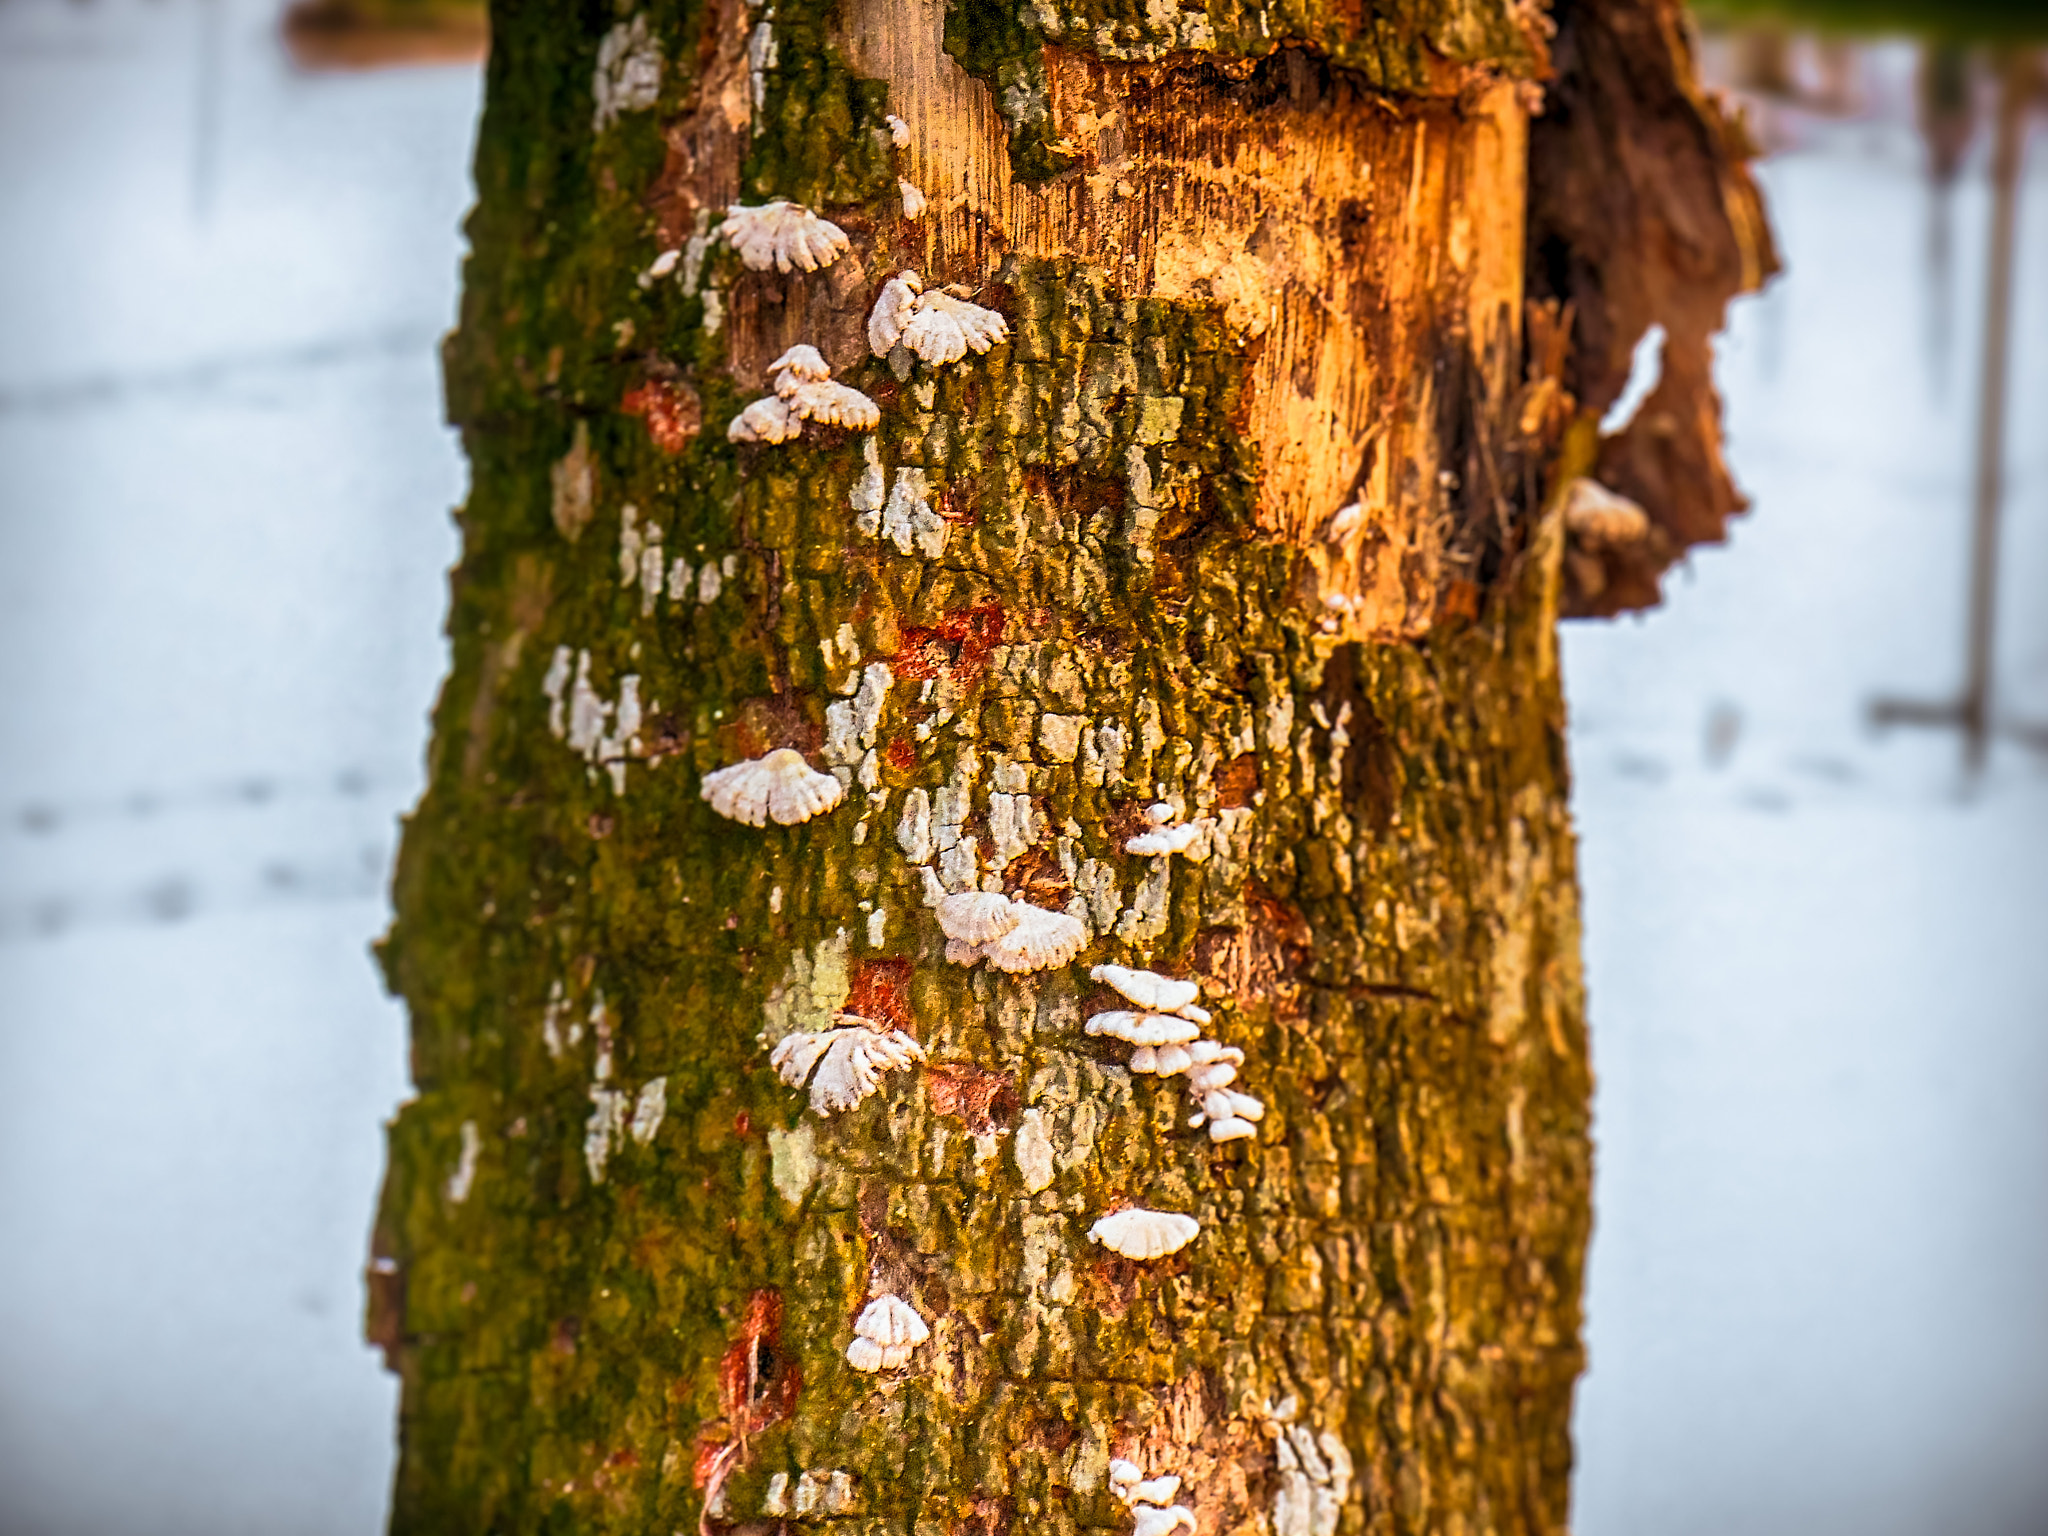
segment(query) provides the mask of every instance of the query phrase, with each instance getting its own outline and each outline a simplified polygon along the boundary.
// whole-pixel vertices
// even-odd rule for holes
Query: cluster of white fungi
[[[1204,1035],[1213,1017],[1197,1004],[1197,983],[1106,963],[1090,971],[1131,1005],[1093,1013],[1084,1030],[1129,1045],[1132,1073],[1183,1078],[1196,1111],[1188,1122],[1218,1144],[1254,1136],[1265,1106],[1232,1086],[1245,1052]],[[986,889],[947,893],[934,904],[948,962],[1020,975],[1072,964],[1088,942],[1089,930],[1081,918]],[[838,1011],[830,1029],[790,1032],[773,1045],[769,1063],[787,1085],[808,1091],[811,1110],[826,1116],[851,1110],[879,1090],[886,1075],[924,1062],[923,1047],[901,1028]],[[928,290],[916,271],[902,270],[883,281],[866,323],[869,348],[907,377],[905,354],[931,368],[987,353],[1010,334],[1006,319],[955,285]],[[880,425],[880,409],[868,395],[839,381],[815,345],[792,345],[765,370],[769,393],[747,405],[727,429],[734,442],[780,444],[799,438],[808,423],[865,433]],[[753,827],[797,825],[836,809],[846,796],[841,777],[813,769],[802,753],[787,746],[703,775],[701,795],[719,815]],[[845,230],[800,204],[779,200],[729,207],[715,233],[752,270],[811,273],[829,266],[851,249]],[[932,1332],[913,1304],[889,1291],[872,1298],[855,1319],[845,1359],[858,1372],[901,1370]],[[1130,1206],[1103,1215],[1089,1228],[1088,1239],[1131,1261],[1146,1262],[1177,1253],[1202,1230],[1195,1216]],[[1182,1479],[1170,1474],[1147,1479],[1137,1464],[1117,1458],[1109,1466],[1110,1489],[1133,1514],[1133,1536],[1168,1536],[1197,1528],[1193,1513],[1175,1501]],[[1207,833],[1207,822],[1179,822],[1171,805],[1151,806],[1148,829],[1124,842],[1127,854],[1157,858],[1191,852]],[[899,180],[898,195],[905,218],[922,216],[928,199],[911,181]],[[896,148],[910,144],[909,125],[890,115],[886,128]],[[659,256],[642,284],[676,269],[678,251]]]

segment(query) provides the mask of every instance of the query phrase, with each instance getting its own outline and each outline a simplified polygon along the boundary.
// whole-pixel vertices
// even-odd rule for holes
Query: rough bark
[[[449,403],[473,462],[427,795],[405,833],[385,967],[412,1009],[416,1098],[392,1125],[369,1327],[404,1378],[396,1531],[962,1531],[1130,1529],[1105,1477],[1113,1455],[1175,1475],[1202,1533],[1561,1532],[1588,1195],[1588,1089],[1555,638],[1563,485],[1597,450],[1564,394],[1567,333],[1550,310],[1522,355],[1526,107],[1542,63],[1540,17],[1472,2],[1376,12],[984,10],[899,0],[649,7],[638,19],[514,0],[498,5],[462,323],[448,350]],[[1081,1020],[1117,1000],[1087,970],[1108,959],[1193,978],[1267,1111],[1254,1139],[1212,1144],[1175,1080],[1140,1076]],[[1081,963],[1017,977],[948,963],[930,896],[979,881],[1087,922]],[[907,1030],[927,1057],[850,1112],[820,1116],[768,1066],[768,1046],[843,1009]],[[963,285],[1010,320],[1008,341],[950,367],[870,356],[863,325],[882,279],[905,266]],[[874,435],[818,428],[777,447],[726,440],[771,357],[806,341],[882,407]],[[797,827],[723,821],[698,795],[704,772],[786,745],[841,776],[846,803]],[[850,253],[813,274],[747,271],[713,236],[725,204],[775,196],[819,207],[851,236]],[[845,1357],[857,1313],[891,1292],[931,1324],[905,1369],[862,1375]],[[1130,1203],[1197,1216],[1195,1243],[1145,1263],[1089,1243],[1093,1220]],[[660,48],[659,97],[595,115],[590,82],[608,34]],[[1190,853],[1149,860],[1123,851],[1158,799],[1204,827]],[[902,217],[899,175],[931,197],[921,220]]]

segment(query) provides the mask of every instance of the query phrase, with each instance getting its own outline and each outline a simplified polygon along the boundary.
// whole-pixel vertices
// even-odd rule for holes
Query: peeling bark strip
[[[1664,335],[1657,385],[1629,422],[1601,445],[1595,471],[1602,483],[1641,505],[1653,535],[1628,542],[1574,540],[1566,562],[1565,610],[1571,615],[1606,615],[1655,605],[1662,573],[1692,545],[1722,540],[1727,518],[1747,507],[1721,457],[1720,403],[1712,382],[1712,342],[1733,296],[1759,288],[1780,267],[1760,196],[1745,164],[1755,152],[1740,121],[1701,89],[1680,0],[1558,0],[1557,79],[1533,128],[1530,150],[1531,294],[1568,305],[1575,322],[1563,383],[1585,405],[1601,413],[1624,392],[1637,343],[1654,324]]]
[[[403,840],[386,974],[411,1007],[416,1098],[396,1120],[374,1249],[371,1333],[405,1379],[395,1531],[952,1534],[1299,1536],[1564,1530],[1588,1184],[1587,1072],[1553,624],[1570,540],[1634,538],[1634,515],[1573,480],[1596,467],[1588,348],[1628,336],[1636,310],[1573,338],[1585,284],[1524,309],[1526,106],[1543,63],[1541,15],[1480,0],[1282,10],[802,0],[590,11],[499,3],[461,328],[447,350],[448,400],[473,464],[428,791]],[[1662,99],[1682,139],[1703,119],[1676,85]],[[1613,25],[1665,13],[1612,0]]]

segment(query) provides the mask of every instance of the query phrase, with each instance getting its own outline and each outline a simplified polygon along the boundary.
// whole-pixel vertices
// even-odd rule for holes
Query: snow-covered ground
[[[1590,1373],[1579,1395],[1578,1536],[2031,1535],[2048,1530],[2048,757],[2001,744],[1980,784],[1964,780],[1953,734],[1869,732],[1872,698],[1949,696],[1962,681],[1969,507],[1989,197],[1981,138],[1952,202],[1950,291],[1928,269],[1933,201],[1907,107],[1911,54],[1891,48],[1863,60],[1866,120],[1828,124],[1781,112],[1768,128],[1782,146],[1761,171],[1789,274],[1739,309],[1719,353],[1732,460],[1756,510],[1669,580],[1664,608],[1640,620],[1568,626],[1566,642],[1597,1091],[1596,1222],[1588,1295]],[[2007,719],[2048,725],[2048,133],[2035,133],[2022,195],[1999,654]]]
[[[382,1155],[377,1125],[405,1091],[402,1020],[369,965],[396,816],[415,794],[463,468],[439,417],[434,340],[452,316],[477,76],[459,68],[313,78],[293,74],[274,45],[270,0],[11,0],[0,9],[0,827],[0,1536],[368,1536],[382,1524],[396,1392],[359,1336],[359,1274]],[[1956,338],[1944,364],[1930,348],[1925,189],[1909,131],[1794,123],[1766,176],[1793,275],[1740,313],[1724,355],[1735,463],[1759,510],[1673,581],[1664,611],[1568,635],[1597,1062],[1600,1159],[1577,1525],[1582,1534],[2036,1532],[2048,1515],[2048,771],[2011,746],[1966,790],[1950,739],[1866,734],[1861,711],[1875,692],[1940,693],[1957,679],[1983,208],[1981,154],[1954,203]],[[2048,144],[2037,139],[2025,211],[2002,657],[2013,712],[2048,717]],[[1900,59],[1879,69],[1896,107]]]
[[[465,471],[440,418],[436,339],[451,321],[479,78],[466,68],[321,78],[294,75],[277,53],[271,9],[239,0],[13,0],[0,7],[0,759],[0,1475],[3,1536],[366,1536],[382,1528],[392,1457],[395,1384],[360,1340],[360,1277],[381,1162],[380,1123],[407,1089],[402,1013],[382,992],[366,948],[382,927],[395,817],[418,792],[425,713],[445,662],[440,625]]]

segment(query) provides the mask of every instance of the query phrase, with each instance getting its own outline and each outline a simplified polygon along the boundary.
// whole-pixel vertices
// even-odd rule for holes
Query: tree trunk
[[[427,795],[405,834],[385,967],[412,1009],[416,1098],[396,1120],[371,1272],[370,1331],[405,1379],[395,1531],[768,1532],[830,1520],[839,1533],[1165,1531],[1184,1509],[1203,1535],[1563,1531],[1589,1185],[1588,1088],[1556,644],[1567,484],[1599,451],[1571,389],[1574,272],[1626,273],[1628,251],[1554,265],[1524,341],[1525,248],[1592,249],[1600,231],[1531,232],[1529,111],[1548,68],[1542,16],[1477,0],[1397,7],[1108,11],[975,0],[716,0],[625,16],[510,0],[497,7],[461,328],[448,345],[449,402],[473,462]],[[1106,961],[1199,982],[1206,1038],[1243,1052],[1229,1114],[1083,1022],[1129,1004],[1090,971]],[[952,362],[869,344],[884,280],[909,269],[1004,316],[1007,335]],[[773,360],[803,342],[879,408],[873,431],[807,422],[790,441],[732,441]],[[936,903],[977,886],[1077,920],[1079,958],[1015,973],[942,933]],[[799,750],[844,798],[811,820],[748,826],[705,803],[705,775],[781,747]],[[847,237],[817,270],[753,270],[720,236],[727,205],[783,198],[817,209]],[[850,1109],[776,1070],[850,1014],[915,1041]],[[1647,0],[1598,14],[1660,26],[1675,159],[1717,143],[1671,11]],[[1150,1259],[1095,1239],[1098,1219],[1131,1206],[1195,1218],[1193,1241]],[[855,1328],[889,1295],[929,1334],[865,1371]],[[1703,171],[1719,230],[1742,171],[1725,155]],[[1660,316],[1648,300],[1599,331],[1602,350]],[[1182,1483],[1133,1494],[1113,1458]],[[1145,855],[1156,803],[1179,853]]]

